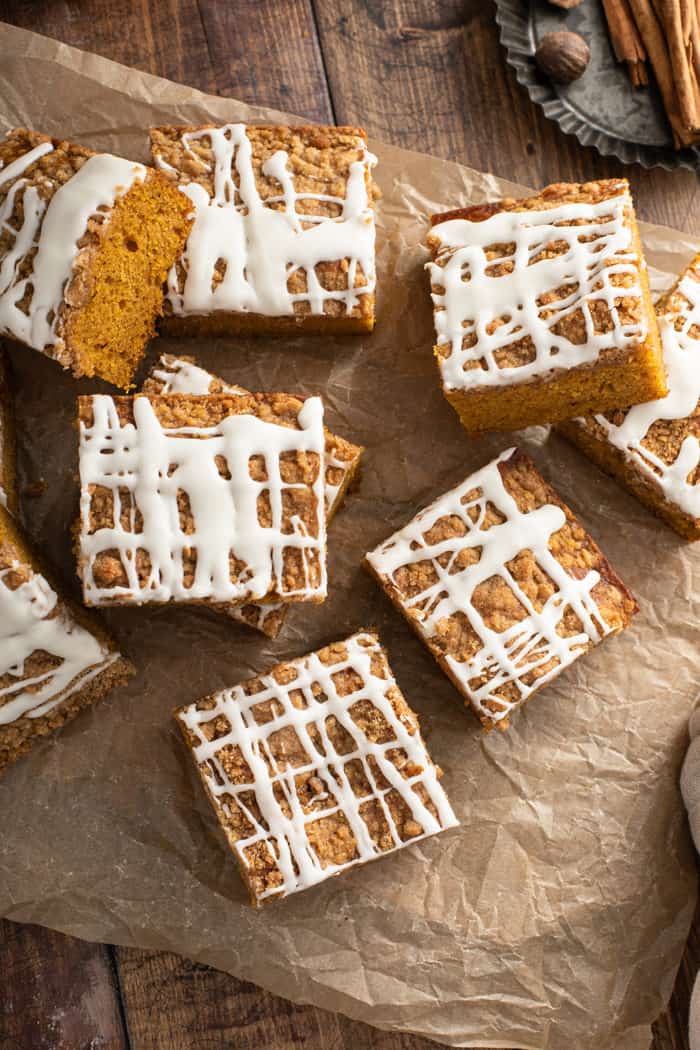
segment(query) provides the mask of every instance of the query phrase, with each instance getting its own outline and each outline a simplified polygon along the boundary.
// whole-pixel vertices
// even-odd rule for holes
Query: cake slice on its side
[[[9,366],[6,353],[0,346],[0,506],[6,508],[11,514],[16,515],[18,510],[18,495],[17,491],[13,395],[10,386]]]
[[[437,343],[435,349],[445,394],[468,431],[514,430],[534,424],[549,423],[658,398],[666,393],[663,361],[644,259],[627,180],[621,179],[578,184],[556,184],[527,199],[500,201],[433,216],[427,243],[434,260],[427,264],[430,275]]]
[[[46,577],[10,515],[0,506],[0,774],[11,763],[29,751],[35,744],[129,678],[134,672],[133,666],[119,654],[114,643],[93,617],[60,596]]]
[[[371,331],[374,325],[375,241],[371,171],[376,159],[368,152],[363,129],[343,127],[296,127],[231,124],[220,126],[151,128],[151,146],[154,165],[182,190],[194,206],[195,222],[183,253],[169,274],[164,323],[167,332],[198,335],[279,334],[292,332],[341,334]]]
[[[154,365],[142,387],[142,392],[148,396],[173,393],[192,394],[224,393],[246,395],[250,393],[239,386],[229,384],[200,367],[190,358],[177,357],[165,354]],[[362,448],[325,429],[325,504],[328,525],[340,506],[359,469]],[[287,603],[268,603],[262,604],[233,605],[225,611],[235,620],[260,631],[269,637],[276,638],[284,624],[289,607]]]
[[[530,458],[512,448],[426,508],[407,525],[366,556],[366,565],[487,729],[507,729],[512,711],[589,649],[627,626],[638,605],[585,529],[537,471]]]
[[[0,332],[49,356],[77,376],[96,376],[122,387],[129,386],[163,307],[163,281],[185,242],[191,223],[191,206],[162,175],[143,165],[20,128],[10,131],[0,147]]]
[[[81,503],[78,537],[78,566],[86,605],[185,602],[220,604],[274,601],[324,601],[326,593],[326,522],[323,473],[324,453],[323,405],[318,397],[303,399],[285,394],[253,395],[223,394],[114,397],[98,395],[79,398]]]
[[[429,837],[458,823],[440,783],[441,771],[432,763],[421,736],[416,715],[408,706],[392,674],[385,652],[373,632],[361,632],[309,655],[279,665],[269,672],[180,709],[174,713],[218,820],[236,860],[255,906],[304,890],[342,872]]]
[[[560,433],[584,452],[591,460],[617,480],[680,535],[689,540],[700,540],[700,258],[699,254],[681,275],[671,290],[656,304],[669,390],[666,397],[644,404],[568,421],[557,428]]]

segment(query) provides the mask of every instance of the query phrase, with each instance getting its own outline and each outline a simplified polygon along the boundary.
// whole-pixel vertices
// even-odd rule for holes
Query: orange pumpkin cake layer
[[[21,128],[12,130],[0,145],[0,263],[10,279],[0,286],[0,332],[51,357],[76,376],[96,376],[122,387],[129,386],[162,308],[162,286],[168,271],[183,246],[190,226],[190,206],[159,173],[140,164]]]

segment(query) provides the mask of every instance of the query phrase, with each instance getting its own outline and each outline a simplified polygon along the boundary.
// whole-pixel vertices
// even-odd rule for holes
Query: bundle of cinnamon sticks
[[[654,74],[673,133],[675,147],[680,148],[700,142],[700,0],[602,0],[616,58],[626,64],[632,84],[636,87],[648,84],[647,61]]]

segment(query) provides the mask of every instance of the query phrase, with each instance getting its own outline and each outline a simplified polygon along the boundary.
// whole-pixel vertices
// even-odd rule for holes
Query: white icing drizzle
[[[444,288],[444,292],[432,291],[438,346],[450,345],[450,354],[439,362],[445,387],[449,390],[518,383],[547,375],[553,371],[594,363],[603,349],[627,347],[645,340],[648,326],[640,301],[640,322],[624,323],[615,304],[620,297],[642,297],[638,276],[640,261],[623,215],[632,203],[628,192],[596,203],[570,203],[537,211],[500,211],[482,222],[457,219],[434,225],[430,234],[440,241],[438,261],[427,263],[432,285]],[[529,336],[536,350],[532,361],[515,367],[500,367],[496,360],[497,351]],[[580,310],[585,320],[586,339],[579,345],[551,331],[560,321]],[[590,309],[595,300],[606,303],[613,325],[611,332],[597,333]],[[555,241],[566,241],[568,250],[555,257],[530,261]],[[515,244],[514,252],[496,260],[487,259],[486,249],[496,244]],[[576,286],[559,300],[542,305],[540,297],[565,285]],[[488,274],[489,267],[506,262],[512,263],[512,272],[498,277]],[[610,279],[624,276],[635,278],[629,287],[619,288]],[[474,334],[476,345],[466,348],[462,342]],[[505,320],[493,332],[486,330],[497,319]],[[573,221],[587,219],[586,225],[576,226]]]
[[[216,380],[215,376],[192,362],[177,358],[163,356],[151,373],[152,377],[162,385],[159,394],[181,394],[204,395],[209,393],[212,385]],[[240,393],[240,388],[221,383],[223,390],[228,393],[236,394]]]
[[[151,372],[151,376],[161,384],[159,392],[164,395],[172,393],[191,394],[208,394],[217,377],[192,362],[163,354],[158,364]],[[248,603],[245,614],[238,605],[230,606],[226,611],[228,616],[238,622],[264,633],[267,620],[272,614],[276,614],[284,606],[282,602],[270,602],[262,604]],[[224,391],[235,395],[244,393],[241,388],[227,384],[220,380]],[[325,488],[326,513],[329,509],[328,484],[326,479]],[[326,465],[330,464],[326,449]]]
[[[290,663],[296,677],[286,685],[280,685],[271,674],[259,677],[263,689],[248,697],[241,685],[217,693],[212,710],[198,710],[194,703],[177,715],[198,740],[193,750],[196,761],[209,767],[208,785],[217,806],[229,814],[233,798],[253,827],[253,833],[234,844],[242,866],[248,867],[246,849],[261,841],[267,845],[282,878],[280,885],[259,894],[258,901],[272,895],[289,894],[306,889],[354,865],[367,862],[458,824],[418,731],[412,733],[395,712],[388,694],[396,685],[392,675],[380,679],[372,672],[371,661],[382,650],[375,637],[360,632],[344,642],[348,657],[329,666],[314,653]],[[307,835],[309,824],[343,812],[355,840],[357,856],[346,863],[322,865]],[[360,701],[368,701],[378,710],[391,728],[392,738],[384,743],[371,742],[353,720],[351,708]],[[309,760],[299,767],[276,762],[268,740],[283,729],[293,729]],[[373,841],[359,809],[370,799],[377,800],[391,833],[392,847],[381,850]],[[402,842],[387,802],[389,792],[398,792],[423,833]],[[254,778],[248,783],[231,783],[221,759],[223,748],[238,747]],[[306,813],[297,794],[297,778],[306,774],[314,775],[325,785],[313,801],[327,803]],[[327,730],[327,720],[333,716],[354,741],[349,753],[337,754]],[[361,799],[354,793],[344,767],[359,760],[372,792]],[[356,691],[340,697],[334,677],[350,667],[362,680]],[[202,727],[222,715],[229,721],[230,733],[208,742]],[[391,752],[400,747],[419,772],[405,778],[392,760]],[[278,714],[263,724],[256,723],[252,707],[273,700]],[[253,790],[262,818],[257,820],[244,798]],[[420,784],[435,809],[434,816],[415,791]],[[282,792],[291,812],[286,816],[274,792]],[[295,706],[291,694],[302,695],[306,707]],[[314,696],[313,685],[321,686],[321,697]],[[318,732],[319,744],[312,737],[312,728]],[[378,786],[383,777],[389,786]]]
[[[158,393],[208,394],[213,383],[220,382],[225,392],[235,394],[246,393],[240,387],[229,385],[192,362],[164,354],[150,374],[161,385]],[[325,448],[325,476],[324,487],[326,511],[327,515],[336,509],[347,473],[352,467],[352,461],[340,459],[333,451],[335,447],[333,440],[327,436]],[[265,633],[265,624],[272,613],[277,613],[284,603],[268,603],[257,605],[250,603],[244,615],[240,607],[233,606],[227,611],[231,618]],[[336,482],[331,481],[331,470],[343,471]],[[257,618],[252,615],[254,609],[257,613]]]
[[[45,143],[19,158],[0,173],[0,185],[12,178],[16,180],[10,188],[0,209],[0,229],[10,233],[15,240],[0,264],[0,333],[9,335],[40,351],[61,343],[55,327],[66,285],[70,278],[79,249],[78,243],[85,233],[91,216],[113,207],[117,198],[129,190],[135,181],[144,179],[147,169],[142,165],[107,154],[98,154],[88,158],[79,170],[54,192],[47,206],[35,186],[27,185],[21,174],[39,157],[53,149],[50,143]],[[19,231],[10,225],[16,197],[21,192],[25,219]],[[22,260],[36,247],[30,275],[18,279],[17,271]],[[30,287],[33,292],[27,314],[18,305]]]
[[[297,416],[300,430],[263,421],[250,414],[232,414],[215,426],[163,428],[147,397],[134,398],[134,422],[121,426],[114,400],[105,394],[92,397],[94,423],[80,428],[81,525],[80,546],[85,598],[92,604],[118,599],[139,603],[211,599],[218,602],[264,598],[271,590],[302,600],[325,594],[325,517],[323,501],[323,405],[318,397],[307,398]],[[289,521],[291,532],[284,532],[283,492],[306,486],[282,481],[279,457],[298,450],[317,454],[322,465],[313,487],[317,503],[317,536],[310,536],[303,521],[293,514]],[[93,571],[96,555],[116,548],[129,582],[103,589],[94,579]],[[90,533],[91,486],[111,489],[114,502],[114,526]],[[284,551],[296,547],[301,553],[306,580],[296,589],[284,581]],[[189,535],[180,529],[177,500],[178,490],[188,495],[195,531]],[[151,565],[146,585],[140,585],[135,555],[137,547],[147,551]],[[273,519],[269,529],[258,522],[257,499],[266,490]],[[258,482],[250,476],[249,461],[253,455],[264,455],[267,480]],[[129,529],[120,524],[121,504],[119,490],[127,487],[131,496]],[[184,552],[196,549],[196,567],[191,587],[185,586]],[[247,568],[237,579],[231,580],[230,556],[232,552]],[[309,572],[311,559],[317,559],[319,582],[314,585]],[[222,477],[215,459],[223,456],[231,478]],[[142,532],[136,532],[135,507],[143,517]]]
[[[213,384],[220,383],[222,391],[235,395],[244,395],[248,392],[240,387],[228,384],[199,366],[189,361],[164,354],[151,373],[152,377],[161,384],[159,394],[208,394]],[[325,501],[327,513],[335,509],[339,493],[352,462],[340,459],[333,451],[335,447],[332,439],[326,441],[325,454]],[[336,482],[329,481],[331,469],[343,472]]]
[[[195,220],[181,259],[186,274],[182,291],[175,266],[168,279],[168,299],[175,314],[207,314],[218,310],[280,316],[293,314],[295,302],[308,303],[311,314],[323,314],[326,301],[342,301],[348,314],[357,306],[359,296],[373,292],[375,284],[374,257],[375,227],[365,177],[377,160],[358,138],[363,158],[351,164],[344,197],[295,192],[294,175],[288,170],[286,152],[279,150],[264,163],[263,174],[278,181],[283,192],[263,201],[257,188],[252,159],[252,147],[244,124],[231,124],[184,133],[181,141],[192,159],[201,165],[202,159],[190,149],[190,143],[209,138],[213,152],[214,197],[195,181],[185,182],[179,172],[180,188],[193,203]],[[329,290],[322,287],[315,270],[317,264],[348,259],[348,289]],[[306,213],[296,205],[307,200],[330,202],[338,205],[342,212],[337,218]],[[289,278],[299,269],[306,272],[307,292],[291,294],[288,288]],[[226,268],[222,282],[214,286],[213,277],[218,260],[224,260]],[[175,170],[159,156],[156,165],[171,173]],[[360,267],[366,283],[357,288],[353,287]],[[275,210],[270,206],[284,202],[284,210]],[[234,182],[234,170],[238,177],[238,187]]]
[[[0,725],[7,725],[22,717],[36,718],[46,714],[77,691],[119,658],[119,653],[112,652],[95,637],[72,619],[64,607],[56,612],[57,596],[44,577],[36,573],[14,590],[5,582],[12,572],[23,568],[17,561],[0,571],[0,677],[7,676],[14,680],[0,689]],[[56,667],[32,677],[25,676],[25,662],[36,651],[44,652],[62,661]]]
[[[286,615],[285,603],[278,602],[261,604],[251,603],[246,606],[249,615],[244,615],[239,607],[231,606],[226,613],[233,619],[257,630],[271,637],[276,637],[278,628],[268,634],[267,625],[268,618],[281,610],[285,610],[282,615]]]
[[[32,321],[15,306],[25,293],[29,280],[16,281],[18,268],[22,260],[37,244],[40,224],[46,208],[46,203],[41,197],[36,186],[27,186],[27,180],[20,177],[32,164],[46,154],[53,151],[53,145],[49,142],[43,143],[19,157],[6,167],[0,170],[0,186],[8,182],[12,182],[0,207],[0,231],[12,238],[11,246],[5,250],[0,266],[0,331],[12,334],[11,321],[15,320],[25,332]],[[20,195],[23,211],[23,223],[19,230],[14,227],[12,220],[18,194]]]
[[[580,579],[570,576],[549,550],[549,540],[565,525],[566,517],[559,507],[550,503],[524,514],[504,486],[498,466],[517,451],[511,448],[418,514],[408,525],[366,556],[377,573],[391,583],[422,637],[429,643],[441,621],[458,613],[464,614],[483,645],[467,662],[460,662],[448,653],[445,658],[456,681],[478,712],[494,722],[503,719],[531,693],[558,674],[592,644],[597,643],[613,629],[604,620],[591,593],[601,576],[593,569]],[[500,633],[486,625],[472,602],[476,587],[495,576],[502,577],[528,615]],[[508,570],[507,563],[525,549],[532,551],[537,563],[558,588],[539,613]],[[437,581],[410,598],[402,596],[394,577],[402,567],[429,560]],[[444,517],[457,517],[465,525],[465,534],[431,544],[425,535]],[[582,632],[566,638],[556,632],[568,606],[579,616]],[[483,530],[482,525],[490,502],[507,520]],[[459,570],[454,566],[465,549],[479,549],[479,561]],[[529,686],[523,679],[525,675],[554,661],[554,665]],[[510,701],[498,692],[511,684],[517,688],[518,699]],[[471,684],[483,674],[487,680],[480,686]],[[468,511],[476,512],[476,522],[472,522]],[[477,490],[465,503],[465,495]],[[500,708],[492,711],[491,702]]]
[[[8,165],[4,165],[0,160],[0,186],[17,179],[36,161],[48,153],[52,152],[54,147],[51,142],[44,142],[31,149],[26,153],[21,155]]]
[[[696,412],[700,398],[700,341],[690,334],[691,327],[700,325],[700,283],[686,273],[676,291],[687,299],[689,306],[683,313],[683,326],[678,332],[674,325],[681,315],[670,308],[659,319],[664,361],[667,375],[668,394],[664,398],[631,407],[619,425],[612,423],[603,415],[594,416],[594,420],[605,432],[606,439],[661,489],[665,498],[693,517],[700,517],[700,485],[689,483],[688,479],[700,464],[700,444],[695,436],[689,434],[684,439],[676,459],[669,465],[642,444],[652,425],[661,420],[676,421],[683,420]],[[577,420],[584,428],[587,420]]]

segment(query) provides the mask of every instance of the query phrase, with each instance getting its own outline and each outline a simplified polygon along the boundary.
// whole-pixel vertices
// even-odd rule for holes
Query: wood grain
[[[214,3],[200,4],[202,23],[206,33],[218,93],[233,96],[244,101],[297,113],[315,123],[334,123],[333,114],[310,0],[255,0],[239,0],[235,3]]]
[[[98,1050],[127,1050],[128,1044],[122,1020],[120,1000],[109,948],[73,939],[37,926],[15,924],[2,920],[0,927],[0,1050]]]
[[[310,1006],[298,1006],[271,995],[254,986],[168,953],[146,952],[116,948],[122,992],[126,1006],[132,1050],[230,1050],[291,1050],[302,1046],[308,1050],[434,1050],[435,1042],[384,1032]]]
[[[77,3],[66,0],[38,4],[33,0],[0,0],[0,20],[56,38],[73,46],[91,51],[130,66],[183,83],[192,83],[192,75],[195,71],[196,86],[207,92],[216,92],[215,76],[197,0],[158,0],[157,4],[144,0],[87,0]]]
[[[34,0],[0,0],[0,19],[41,32],[124,63],[209,91],[289,110],[315,121],[364,124],[372,138],[449,158],[531,185],[625,174],[631,178],[640,217],[700,234],[698,184],[691,174],[625,168],[566,137],[533,106],[502,58],[490,0],[255,0],[81,0],[59,0],[38,6]],[[296,1006],[228,976],[170,954],[93,946],[38,928],[2,923],[0,927],[0,1050],[126,1050],[257,1050],[286,1050],[303,1045],[308,1050],[426,1050],[436,1044],[413,1037],[382,1032],[314,1008]],[[687,1013],[690,991],[700,963],[700,912],[693,928],[670,1007],[655,1025],[654,1050],[687,1050]],[[118,974],[125,1031],[112,961]]]
[[[37,23],[37,6],[34,0],[0,0],[0,19],[42,33],[131,66],[214,93],[293,112],[319,123],[333,123],[333,114],[310,0],[241,0],[219,3],[191,0],[85,0],[79,4],[62,1],[42,6],[41,23]]]

